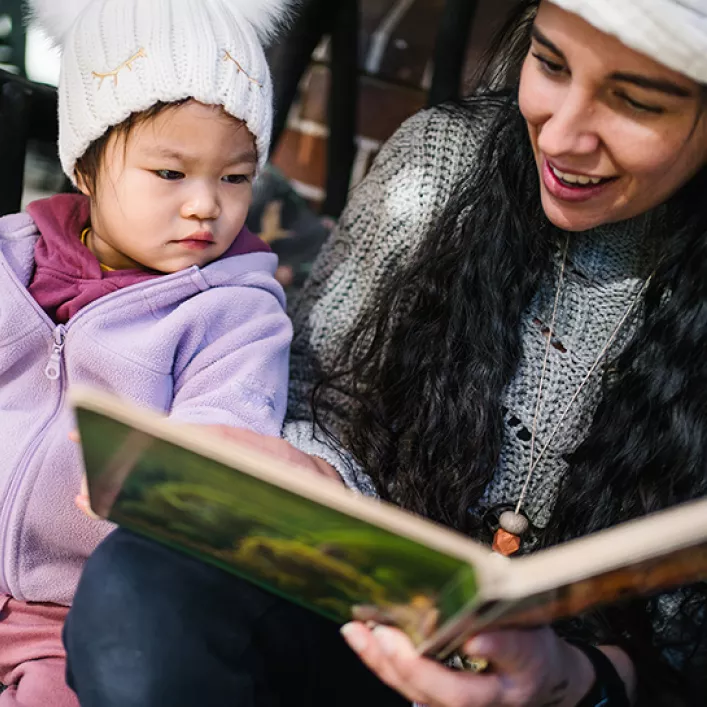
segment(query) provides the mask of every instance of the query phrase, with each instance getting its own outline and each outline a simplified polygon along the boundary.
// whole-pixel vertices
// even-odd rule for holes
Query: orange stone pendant
[[[500,528],[495,532],[492,548],[495,552],[508,557],[514,554],[519,550],[521,541],[520,537],[501,528]]]

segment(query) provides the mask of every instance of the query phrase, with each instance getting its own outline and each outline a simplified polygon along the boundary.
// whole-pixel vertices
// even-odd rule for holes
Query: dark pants
[[[222,571],[120,529],[107,538],[87,562],[65,629],[64,640],[68,654],[68,682],[78,695],[82,707],[244,707],[254,705],[393,707],[409,704],[370,673],[343,641],[335,624]]]

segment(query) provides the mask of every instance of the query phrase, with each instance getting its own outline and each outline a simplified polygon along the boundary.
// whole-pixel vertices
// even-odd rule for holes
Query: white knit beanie
[[[555,4],[578,15],[601,31],[615,36],[624,44],[652,58],[658,62],[702,84],[707,84],[707,0],[550,0]]]
[[[75,164],[92,142],[136,112],[146,110],[158,102],[171,102],[191,98],[205,104],[222,106],[226,112],[243,121],[255,138],[260,168],[264,165],[268,154],[271,131],[273,100],[271,78],[261,42],[273,32],[293,0],[30,0],[31,11],[38,22],[61,49],[61,70],[59,82],[59,154],[64,172],[73,180]]]

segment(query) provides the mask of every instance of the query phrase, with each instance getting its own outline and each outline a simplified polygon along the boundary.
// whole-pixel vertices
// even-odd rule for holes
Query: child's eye
[[[222,178],[227,183],[236,185],[239,184],[247,183],[250,181],[250,177],[246,175],[239,175],[233,174],[235,175],[228,175]]]
[[[155,174],[162,179],[171,181],[174,180],[178,180],[184,178],[184,174],[178,171],[166,169],[160,170],[155,170]]]
[[[566,69],[563,65],[553,61],[538,53],[532,53],[541,66],[543,71],[548,74],[554,76],[562,73]]]

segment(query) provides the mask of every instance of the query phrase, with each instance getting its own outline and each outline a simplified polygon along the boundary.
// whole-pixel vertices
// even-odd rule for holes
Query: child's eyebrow
[[[156,147],[152,149],[148,149],[149,154],[156,157],[166,159],[173,159],[185,163],[192,163],[198,161],[198,155],[191,155],[173,148],[160,147]],[[257,163],[257,157],[255,151],[251,149],[247,149],[240,152],[236,152],[231,155],[224,157],[228,164]]]
[[[230,157],[228,161],[232,164],[253,163],[257,163],[257,156],[254,150],[249,149],[237,153]]]

